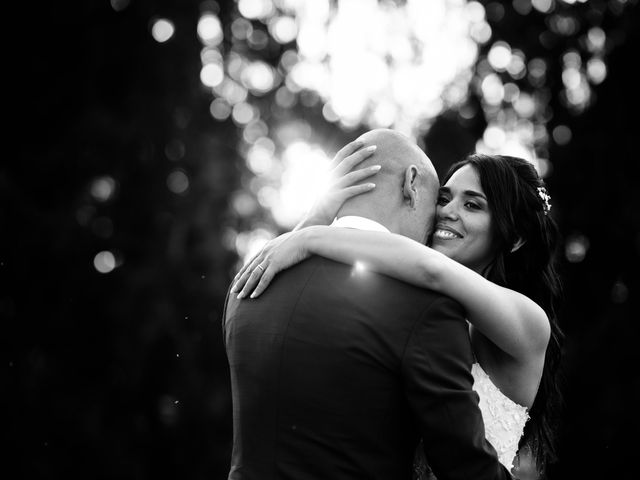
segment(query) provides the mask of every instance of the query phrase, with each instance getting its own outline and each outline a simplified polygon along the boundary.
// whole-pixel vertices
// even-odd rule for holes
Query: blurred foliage
[[[238,260],[235,248],[225,236],[229,228],[239,232],[265,225],[280,229],[263,209],[241,218],[228,205],[249,174],[240,149],[242,131],[232,120],[216,121],[210,115],[211,92],[200,83],[201,58],[196,26],[201,11],[212,3],[139,0],[94,1],[20,6],[28,25],[8,59],[11,104],[18,108],[9,110],[10,142],[16,146],[0,166],[0,273],[4,287],[0,292],[0,315],[5,325],[9,433],[14,478],[225,478],[230,457],[231,409],[227,367],[220,330],[224,296]],[[624,15],[615,14],[622,1],[593,1],[576,15],[581,25],[588,25],[597,10],[601,26],[614,41],[609,56],[609,77],[594,89],[596,102],[582,114],[569,111],[561,100],[560,55],[578,36],[563,37],[549,32],[549,17],[539,13],[519,17],[509,2],[483,2],[495,36],[528,51],[538,50],[551,64],[548,86],[553,117],[548,126],[567,125],[573,133],[568,145],[548,144],[552,169],[548,181],[557,217],[567,241],[583,238],[584,260],[564,263],[566,302],[561,318],[567,334],[567,406],[560,463],[550,473],[551,478],[630,478],[632,445],[625,440],[638,391],[635,321],[637,317],[640,241],[637,160],[631,146],[638,130],[638,90],[633,74],[640,45],[637,5],[629,1]],[[472,149],[487,125],[484,115],[462,120],[457,111],[445,111],[419,140],[440,171]],[[302,118],[335,150],[364,129],[344,130],[324,120],[319,103],[301,101],[286,112],[292,118]],[[170,17],[177,28],[171,41],[159,44],[148,34],[153,17]],[[94,268],[94,257],[101,251],[113,252],[117,267],[104,275]],[[224,25],[237,15],[235,2],[219,2],[219,15]],[[472,95],[469,100],[479,112],[481,100]],[[549,45],[539,43],[545,33]]]

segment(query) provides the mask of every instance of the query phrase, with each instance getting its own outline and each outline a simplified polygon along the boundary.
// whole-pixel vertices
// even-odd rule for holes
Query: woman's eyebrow
[[[487,199],[485,195],[479,192],[471,190],[466,190],[462,193],[467,196],[477,197],[487,201]],[[449,187],[443,186],[439,189],[440,194],[441,193],[445,193],[449,194],[451,193],[451,189]]]
[[[471,190],[467,190],[463,193],[468,196],[483,198],[482,199],[486,201],[487,201],[487,199],[485,195],[479,192],[478,192]]]

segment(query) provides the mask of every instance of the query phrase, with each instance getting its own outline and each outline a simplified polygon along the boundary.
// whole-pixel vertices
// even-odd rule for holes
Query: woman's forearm
[[[305,245],[309,253],[325,257],[342,263],[360,266],[392,277],[423,288],[438,290],[442,263],[450,260],[443,255],[415,241],[401,235],[339,227],[313,226],[305,229]]]

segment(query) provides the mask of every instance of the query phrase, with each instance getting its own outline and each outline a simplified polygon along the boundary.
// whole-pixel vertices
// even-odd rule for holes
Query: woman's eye
[[[442,195],[438,197],[437,202],[438,205],[445,205],[447,202],[448,204],[448,200],[444,195],[443,197]]]
[[[466,205],[469,208],[476,210],[481,209],[481,206],[478,204],[474,202],[467,202]]]

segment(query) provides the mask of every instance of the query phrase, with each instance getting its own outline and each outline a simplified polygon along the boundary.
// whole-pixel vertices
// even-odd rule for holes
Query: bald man
[[[318,257],[313,257],[281,273],[258,299],[238,300],[230,294],[226,306],[223,327],[231,375],[234,439],[229,479],[294,480],[411,479],[414,453],[421,438],[426,458],[439,479],[510,479],[484,435],[484,428],[470,370],[473,358],[462,307],[448,297],[380,275]],[[389,129],[376,129],[361,135],[364,146],[377,145],[375,153],[366,162],[383,166],[376,178],[376,190],[347,200],[338,213],[334,226],[397,233],[424,243],[432,230],[438,187],[436,171],[427,156],[408,137]]]

